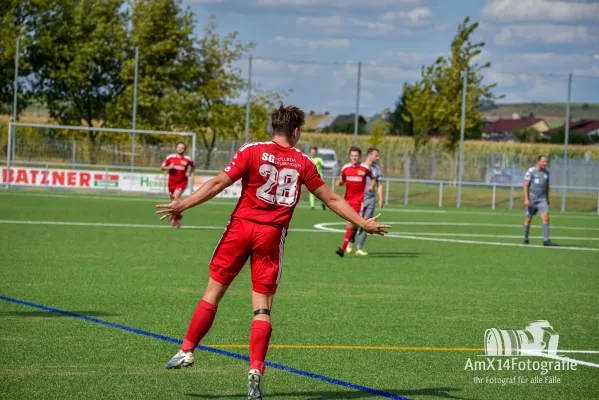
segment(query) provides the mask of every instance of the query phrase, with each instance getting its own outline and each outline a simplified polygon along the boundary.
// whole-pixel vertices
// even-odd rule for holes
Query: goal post
[[[158,170],[167,155],[174,153],[177,141],[187,144],[189,155],[195,162],[196,156],[196,132],[184,132],[110,128],[10,122],[8,126],[6,161],[0,178],[7,189],[13,186],[22,186],[46,188],[63,188],[161,193],[167,192],[167,173]],[[186,192],[193,192],[193,176],[191,176]]]

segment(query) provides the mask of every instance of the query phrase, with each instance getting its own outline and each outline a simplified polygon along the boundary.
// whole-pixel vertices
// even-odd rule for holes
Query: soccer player
[[[315,146],[311,148],[310,153],[310,157],[312,161],[315,165],[320,176],[322,177],[324,162],[322,158],[317,156],[317,147]],[[315,195],[311,193],[310,192],[309,198],[310,206],[313,211],[315,208]],[[321,201],[322,210],[326,210],[325,203]]]
[[[380,153],[377,148],[372,147],[367,150],[367,156],[363,165],[370,167],[372,178],[368,177],[366,184],[367,190],[364,195],[362,214],[361,214],[365,219],[372,218],[374,215],[376,198],[378,195],[378,205],[380,210],[383,206],[383,180],[381,168],[379,167]],[[369,254],[363,250],[367,235],[363,229],[360,229],[358,235],[358,245],[355,255],[366,256]],[[353,244],[357,230],[354,230],[354,237],[351,239]],[[351,244],[348,244],[348,252]],[[376,187],[376,196],[375,193],[375,185]]]
[[[172,200],[178,200],[188,184],[188,180],[195,170],[195,163],[189,156],[185,155],[186,147],[184,142],[177,143],[175,153],[168,156],[162,164],[161,166],[161,170],[169,171],[168,187],[170,196]],[[171,220],[171,224],[173,227],[180,228],[182,216],[178,215]]]
[[[341,179],[337,181],[337,186],[342,186],[346,184],[345,199],[357,213],[361,213],[362,209],[367,177],[373,177],[369,167],[361,163],[361,149],[357,147],[351,147],[349,152],[350,156],[350,163],[345,165],[342,169],[341,174]],[[356,225],[349,221],[346,224],[346,231],[342,246],[335,251],[340,257],[343,257],[346,249],[352,238],[357,227]]]
[[[213,323],[219,302],[250,256],[251,258],[252,304],[254,315],[250,333],[250,369],[248,375],[248,400],[263,399],[262,383],[266,356],[272,329],[270,316],[274,296],[281,278],[284,244],[286,239],[288,226],[300,197],[301,183],[341,217],[361,227],[368,233],[383,235],[390,226],[376,223],[380,215],[367,220],[360,216],[354,209],[323,182],[315,166],[310,159],[294,147],[299,140],[305,117],[303,110],[293,106],[284,107],[282,103],[271,115],[273,134],[273,141],[262,143],[247,143],[238,150],[228,166],[216,177],[206,183],[190,196],[182,201],[176,198],[169,204],[157,205],[157,214],[162,214],[161,220],[178,216],[184,211],[208,201],[238,180],[242,179],[242,194],[211,259],[209,280],[203,296],[193,315],[181,348],[166,365],[166,369],[192,366],[194,362],[194,351]]]
[[[529,245],[529,240],[530,224],[534,215],[540,213],[543,225],[544,242],[544,246],[558,246],[554,243],[550,241],[549,234],[549,208],[550,200],[549,196],[550,188],[550,175],[548,170],[546,169],[548,161],[547,156],[539,156],[537,162],[536,166],[528,169],[525,175],[524,190],[525,210],[524,233],[524,244]]]

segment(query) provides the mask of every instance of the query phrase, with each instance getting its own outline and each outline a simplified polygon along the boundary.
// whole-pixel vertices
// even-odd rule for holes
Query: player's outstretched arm
[[[218,176],[210,180],[204,184],[190,196],[183,200],[175,200],[169,204],[162,204],[155,206],[160,210],[155,212],[158,215],[162,215],[161,220],[172,217],[174,215],[180,214],[187,209],[194,207],[211,199],[228,187],[233,184],[232,180],[222,171]]]
[[[365,219],[358,214],[343,198],[332,191],[328,185],[324,184],[315,189],[312,193],[323,202],[334,212],[342,218],[363,229],[370,234],[384,235],[391,226],[389,225],[381,225],[376,222],[380,216],[380,214],[370,219]]]

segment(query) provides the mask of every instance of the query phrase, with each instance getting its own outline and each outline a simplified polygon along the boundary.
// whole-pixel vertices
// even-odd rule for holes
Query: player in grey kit
[[[546,169],[548,161],[547,156],[539,156],[536,166],[528,169],[525,175],[524,190],[525,209],[524,236],[524,244],[529,244],[529,238],[530,226],[533,216],[540,212],[543,224],[544,242],[544,246],[558,246],[549,240],[549,207],[550,201],[549,196],[550,186],[549,182],[550,180],[549,171]]]
[[[383,179],[381,169],[379,165],[380,153],[376,147],[368,148],[366,161],[363,163],[369,166],[373,176],[372,180],[367,177],[367,189],[364,196],[362,212],[361,215],[365,217],[366,215],[374,216],[375,206],[375,201],[378,194],[378,201],[379,209],[383,207]],[[367,233],[361,228],[358,234],[358,243],[357,250],[355,254],[361,256],[366,256],[369,254],[363,250],[366,239]]]

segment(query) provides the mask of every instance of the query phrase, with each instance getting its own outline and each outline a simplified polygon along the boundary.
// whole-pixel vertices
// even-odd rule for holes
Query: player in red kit
[[[370,168],[366,165],[361,163],[361,149],[353,146],[350,150],[350,163],[345,165],[342,169],[341,174],[341,179],[337,182],[337,186],[346,186],[345,199],[357,213],[361,213],[366,185],[367,178],[372,176]],[[339,256],[343,257],[346,249],[353,236],[354,232],[357,226],[348,220],[346,226],[346,231],[342,245],[336,252]]]
[[[181,195],[184,191],[187,185],[189,177],[192,175],[195,169],[195,163],[189,156],[185,155],[186,147],[185,143],[179,142],[176,147],[176,152],[167,157],[161,166],[161,170],[165,170],[169,171],[168,189],[171,199],[179,199]],[[177,216],[171,220],[172,226],[178,228],[181,226],[181,216]]]
[[[360,216],[349,204],[336,194],[323,182],[313,162],[293,146],[299,141],[305,113],[295,106],[281,106],[271,114],[273,138],[270,142],[246,144],[238,150],[228,166],[216,177],[206,183],[189,197],[181,201],[175,198],[171,204],[157,205],[161,219],[178,217],[183,211],[208,201],[239,179],[242,183],[242,193],[210,262],[210,277],[202,299],[195,310],[180,350],[166,365],[166,369],[192,366],[195,360],[193,352],[212,325],[219,302],[248,259],[251,258],[252,304],[254,315],[250,333],[250,370],[248,374],[248,400],[263,399],[262,381],[266,356],[272,330],[270,315],[275,293],[280,282],[283,265],[283,253],[289,225],[295,207],[299,201],[302,184],[337,214],[372,234],[384,234],[389,226],[376,223],[380,215],[367,220]]]

